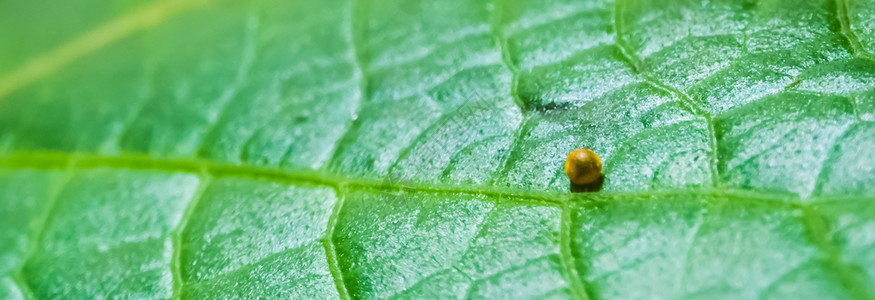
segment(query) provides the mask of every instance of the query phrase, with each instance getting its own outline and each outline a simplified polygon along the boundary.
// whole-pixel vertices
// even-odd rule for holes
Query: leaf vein
[[[348,36],[352,59],[354,65],[359,77],[359,81],[358,85],[359,89],[359,104],[354,115],[348,123],[346,128],[334,150],[327,164],[339,164],[344,148],[342,142],[351,139],[357,132],[361,122],[357,119],[359,115],[368,101],[369,96],[367,91],[368,87],[368,70],[364,54],[361,48],[363,39],[362,34],[355,29],[362,28],[365,23],[364,16],[359,7],[364,0],[351,0],[350,21],[350,25],[348,29]]]
[[[50,196],[45,209],[38,223],[39,227],[34,230],[35,233],[30,241],[27,251],[23,257],[22,264],[17,271],[14,272],[13,277],[16,278],[15,282],[24,293],[33,297],[29,284],[23,275],[24,266],[31,260],[41,246],[42,241],[52,217],[56,212],[60,199],[61,193],[69,183],[73,176],[78,158],[77,156],[72,155],[67,157],[64,177]]]
[[[193,159],[163,160],[141,155],[115,156],[91,155],[83,153],[76,154],[58,153],[29,152],[0,155],[0,165],[14,168],[45,167],[60,158],[77,156],[76,168],[106,167],[124,169],[140,169],[198,173],[204,168],[214,177],[229,177],[262,178],[277,182],[307,182],[329,186],[347,185],[351,188],[401,190],[434,193],[454,193],[477,194],[491,196],[501,196],[504,201],[518,201],[522,203],[549,204],[558,204],[568,201],[602,202],[614,199],[637,199],[648,201],[660,196],[683,195],[705,195],[737,197],[762,202],[786,205],[788,203],[802,205],[796,194],[776,191],[758,191],[754,193],[750,190],[730,187],[693,189],[662,189],[654,191],[620,192],[601,192],[571,195],[560,192],[535,191],[499,186],[491,186],[460,184],[406,182],[387,187],[381,179],[361,178],[352,178],[328,172],[303,169],[273,169],[255,166],[218,164],[204,160]],[[875,195],[871,198],[863,197],[861,201],[875,200]],[[827,202],[831,199],[819,199]]]
[[[173,254],[170,266],[173,284],[173,299],[179,299],[185,286],[185,281],[182,276],[182,252],[183,234],[205,192],[211,183],[213,177],[208,171],[207,166],[202,166],[199,175],[201,182],[196,192],[188,202],[184,211],[182,217],[171,235],[172,241]]]
[[[65,43],[52,51],[31,59],[5,75],[0,77],[0,99],[47,76],[51,75],[83,57],[93,53],[114,42],[138,32],[155,26],[172,17],[209,4],[215,0],[194,0],[186,1],[165,0],[146,5],[89,31]]]
[[[808,234],[809,242],[815,246],[823,257],[833,266],[836,268],[836,279],[846,291],[856,299],[871,299],[875,292],[867,283],[869,281],[865,275],[857,270],[860,270],[859,266],[847,262],[842,259],[841,254],[837,246],[833,240],[828,225],[826,223],[827,218],[813,208],[809,207],[802,207],[802,222]]]
[[[576,299],[585,300],[589,300],[589,295],[582,279],[576,270],[575,259],[572,249],[573,246],[572,237],[573,224],[572,207],[567,203],[561,206],[562,213],[560,223],[560,256],[564,269],[565,276],[568,283],[572,290],[572,292]]]
[[[337,201],[329,217],[328,225],[326,235],[323,240],[323,244],[326,254],[327,263],[340,299],[346,300],[351,299],[349,292],[343,277],[343,272],[339,265],[337,258],[336,246],[334,242],[334,232],[337,226],[339,215],[343,207],[347,194],[347,189],[345,185],[342,185],[334,189],[338,196]]]
[[[857,56],[869,60],[875,61],[875,54],[869,52],[862,44],[859,39],[850,27],[850,20],[848,15],[847,2],[849,0],[835,0],[836,10],[836,17],[840,25],[840,36],[846,39],[851,46],[853,53]]]
[[[718,143],[712,115],[688,95],[680,90],[662,82],[644,72],[641,67],[643,61],[636,56],[621,34],[625,29],[625,25],[621,21],[621,16],[623,8],[622,4],[624,0],[618,0],[615,2],[614,15],[614,32],[616,40],[615,44],[620,51],[621,55],[632,67],[633,71],[638,74],[645,80],[660,89],[672,95],[694,113],[703,116],[708,126],[708,141],[710,149],[710,169],[712,184],[715,188],[718,184],[719,172],[717,168],[718,163],[718,158],[717,151]]]

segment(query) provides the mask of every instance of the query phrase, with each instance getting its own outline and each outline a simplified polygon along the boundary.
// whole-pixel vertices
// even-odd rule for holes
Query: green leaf
[[[875,104],[875,2],[868,0],[579,1],[347,0],[309,1],[252,0],[65,1],[0,1],[0,299],[150,298],[163,299],[291,298],[372,299],[392,298],[601,299],[679,298],[774,299],[867,299],[875,297]],[[562,169],[566,153],[581,146],[594,150],[603,160],[605,180],[591,192],[574,193]]]

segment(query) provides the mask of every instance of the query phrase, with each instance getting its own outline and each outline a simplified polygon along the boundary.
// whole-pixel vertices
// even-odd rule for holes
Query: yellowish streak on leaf
[[[163,0],[146,5],[106,23],[64,44],[52,51],[34,58],[8,73],[0,78],[0,99],[42,78],[55,72],[78,59],[129,35],[154,26],[171,17],[207,4],[211,0]]]

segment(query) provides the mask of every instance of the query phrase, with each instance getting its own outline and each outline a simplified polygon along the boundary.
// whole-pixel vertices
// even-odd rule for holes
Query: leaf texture
[[[75,0],[60,4],[43,1],[0,1],[0,299],[148,298],[153,299],[424,299],[684,299],[867,299],[875,297],[875,87],[875,2],[867,0],[573,1],[352,0],[304,1],[159,0],[155,2]],[[598,192],[573,194],[562,168],[566,152],[579,147],[591,148],[603,159],[605,179]]]

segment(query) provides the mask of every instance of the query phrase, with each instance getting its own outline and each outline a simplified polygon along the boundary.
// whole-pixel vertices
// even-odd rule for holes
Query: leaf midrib
[[[149,170],[172,172],[184,172],[194,174],[209,174],[216,177],[260,178],[282,183],[309,183],[329,186],[337,188],[343,186],[353,189],[385,191],[425,192],[443,194],[474,194],[509,197],[519,199],[519,203],[528,203],[561,204],[567,202],[595,203],[623,199],[627,201],[647,201],[654,198],[690,195],[709,196],[720,196],[803,207],[811,204],[844,201],[850,198],[859,201],[875,201],[875,194],[849,197],[812,197],[804,200],[796,194],[782,192],[754,190],[731,187],[669,188],[653,190],[631,191],[604,191],[585,193],[528,190],[510,186],[495,186],[426,182],[391,182],[378,178],[354,178],[324,170],[288,169],[216,163],[208,160],[196,158],[159,159],[139,154],[126,154],[111,156],[92,153],[73,153],[46,151],[0,153],[0,167],[15,169],[44,169],[59,170],[68,168],[79,169],[89,169],[103,167],[120,169]],[[72,167],[68,165],[75,160]]]

